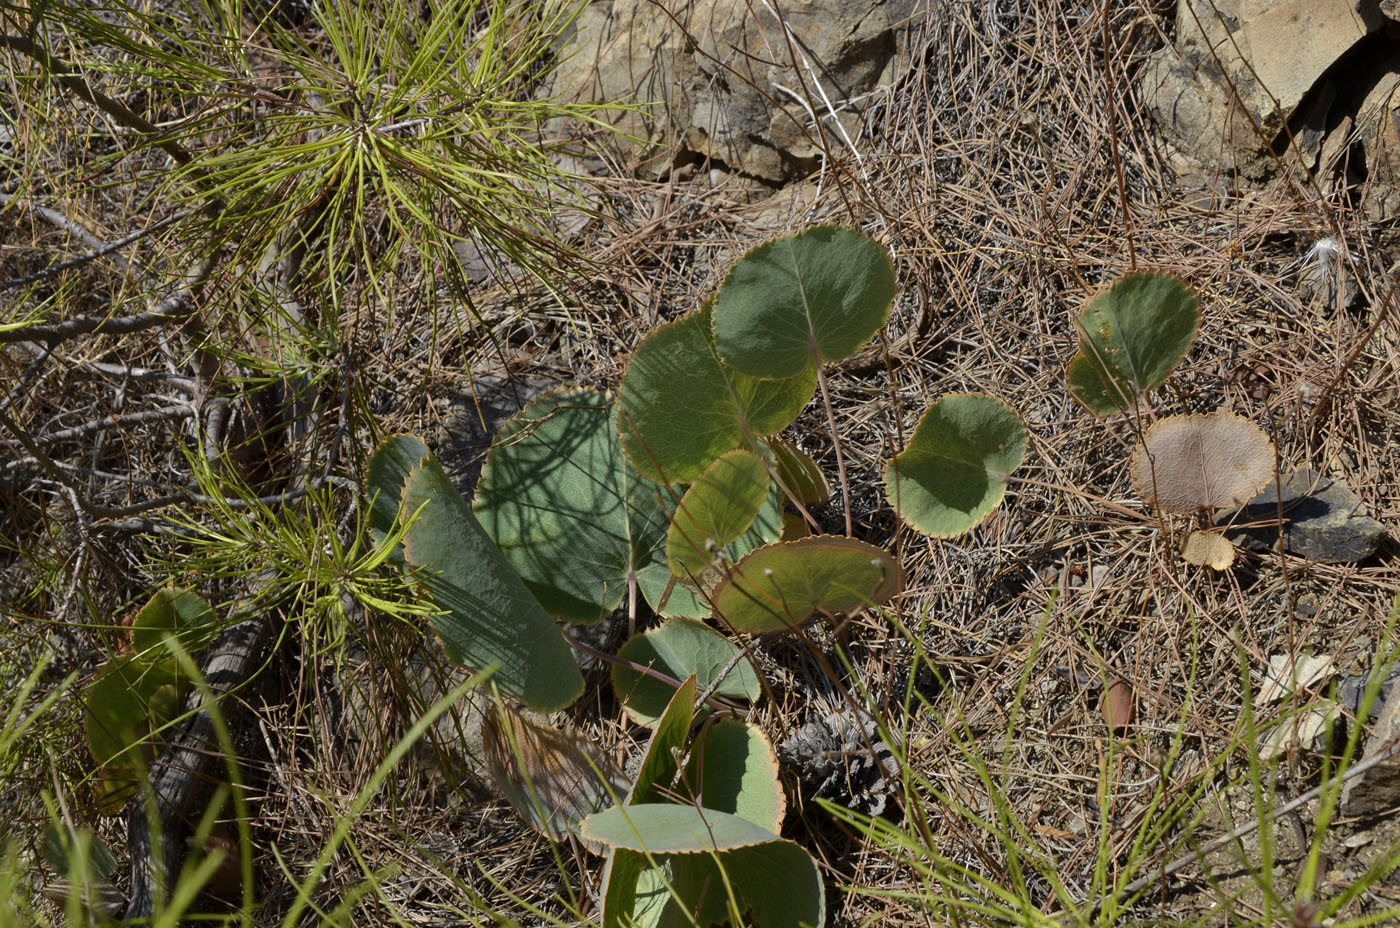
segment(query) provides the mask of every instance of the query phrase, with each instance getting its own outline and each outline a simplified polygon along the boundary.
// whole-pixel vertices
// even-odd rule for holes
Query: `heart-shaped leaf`
[[[652,331],[635,350],[618,387],[618,435],[625,454],[637,470],[657,481],[676,483],[693,482],[717,457],[735,448],[748,447],[758,437],[776,433],[788,425],[812,397],[816,384],[815,369],[801,370],[789,379],[768,380],[743,375],[721,360],[715,349],[711,328],[711,307],[708,303],[698,311]]]
[[[897,513],[917,530],[933,537],[951,537],[966,531],[980,522],[1004,497],[1007,477],[1022,463],[1028,436],[1020,417],[1000,400],[982,394],[968,393],[948,395],[929,406],[904,451],[895,457],[886,469],[886,492]]]
[[[699,925],[727,925],[732,907],[746,914],[744,924],[766,928],[816,928],[825,924],[824,892],[817,866],[805,849],[793,842],[784,840],[726,852],[716,857],[694,854],[660,857],[658,868],[643,869],[637,880],[633,910],[621,916],[622,923],[659,928]],[[619,849],[617,856],[636,853]],[[728,897],[728,888],[732,888],[733,900]],[[604,925],[610,924],[605,912]]]
[[[1198,330],[1200,316],[1197,298],[1182,281],[1171,275],[1154,272],[1138,272],[1125,275],[1090,300],[1079,315],[1080,349],[1068,365],[1067,380],[1071,393],[1094,415],[1104,415],[1132,407],[1138,394],[1161,384],[1186,354]]]
[[[823,362],[845,359],[859,349],[886,323],[895,293],[895,273],[886,249],[866,236],[838,226],[816,226],[768,242],[749,251],[736,262],[714,296],[714,334],[720,357],[739,371],[753,377],[774,378],[794,377]]]

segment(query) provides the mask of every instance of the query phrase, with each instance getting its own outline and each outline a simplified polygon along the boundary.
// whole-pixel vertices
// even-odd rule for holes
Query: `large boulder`
[[[1179,168],[1188,173],[1238,172],[1247,179],[1262,180],[1278,163],[1277,152],[1300,158],[1306,169],[1326,168],[1324,153],[1340,153],[1352,140],[1358,106],[1385,71],[1384,58],[1395,53],[1383,36],[1397,27],[1386,11],[1400,4],[1400,0],[1177,0],[1174,42],[1153,55],[1138,77],[1141,98],[1175,152]]]
[[[581,13],[574,34],[562,51],[553,91],[566,99],[631,102],[638,108],[616,114],[624,154],[658,177],[677,164],[709,159],[714,165],[777,184],[809,173],[818,165],[821,151],[814,115],[835,139],[841,137],[835,119],[851,134],[865,104],[908,69],[908,39],[917,22],[914,0],[596,0]]]

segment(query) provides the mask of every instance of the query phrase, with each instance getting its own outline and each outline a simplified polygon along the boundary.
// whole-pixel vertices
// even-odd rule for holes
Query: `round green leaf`
[[[131,642],[133,651],[140,653],[156,653],[165,635],[170,633],[188,651],[198,650],[212,641],[218,631],[214,612],[207,602],[192,592],[166,587],[158,591],[137,614],[133,621]]]
[[[637,474],[619,451],[612,399],[594,390],[574,389],[548,395],[531,403],[503,427],[485,462],[474,502],[476,516],[518,573],[549,613],[573,622],[595,622],[618,606],[627,588],[629,577],[660,556],[669,520],[660,503],[661,488]]]
[[[885,550],[853,539],[822,535],[757,548],[739,562],[715,592],[715,609],[734,629],[753,634],[794,629],[816,612],[842,613],[887,600],[901,590],[902,576],[897,561]]]
[[[717,458],[684,494],[673,517],[667,538],[667,559],[671,572],[678,577],[699,574],[714,560],[719,549],[747,531],[758,515],[768,495],[770,481],[766,464],[759,456],[750,452],[736,449]]]
[[[673,619],[654,629],[636,635],[623,645],[617,656],[642,666],[650,667],[680,681],[694,674],[701,690],[707,689],[718,675],[739,653],[739,649],[721,635],[698,621]],[[640,724],[649,725],[658,719],[672,698],[676,688],[623,664],[614,664],[611,669],[613,687],[629,716]],[[746,658],[735,665],[716,691],[719,695],[752,702],[761,693],[758,676],[751,662]]]
[[[893,459],[886,469],[886,493],[897,513],[916,530],[934,537],[953,537],[974,527],[1002,500],[1006,487],[1005,479],[1023,460],[1028,434],[1019,416],[998,399],[981,394],[953,394],[940,399],[928,408],[904,451]]]
[[[89,749],[99,765],[117,767],[135,772],[142,757],[131,750],[144,742],[151,727],[150,703],[153,696],[164,686],[176,686],[178,679],[177,665],[172,657],[154,661],[147,655],[133,653],[110,661],[86,691],[84,722]]]
[[[404,510],[418,515],[403,537],[404,556],[409,565],[423,571],[422,581],[441,613],[433,616],[432,622],[449,660],[480,670],[499,663],[495,679],[503,690],[537,711],[552,711],[568,705],[583,691],[583,679],[570,649],[554,623],[480,525],[435,458],[430,457],[411,472],[404,490]]]
[[[737,719],[719,718],[709,725],[691,754],[685,782],[696,792],[704,807],[737,815],[776,833],[780,830],[786,808],[786,800],[779,777],[778,763],[772,747],[760,729]]]
[[[796,376],[822,362],[846,358],[863,345],[886,323],[895,293],[895,273],[886,249],[858,232],[835,226],[819,226],[773,240],[749,251],[737,261],[715,295],[713,328],[720,357],[739,371],[754,377],[779,378]]]
[[[619,806],[589,816],[581,822],[581,834],[585,839],[610,847],[657,854],[698,854],[763,844],[779,840],[777,835],[739,816],[711,809],[701,809],[689,804],[656,803]]]
[[[1171,275],[1155,272],[1138,272],[1121,276],[1113,285],[1092,298],[1079,315],[1080,350],[1070,362],[1067,372],[1068,389],[1094,415],[1104,415],[1131,407],[1139,393],[1159,386],[1186,354],[1198,330],[1200,316],[1197,297],[1182,281]]]
[[[713,343],[709,303],[698,311],[652,331],[636,349],[618,387],[618,435],[624,452],[637,470],[655,480],[682,484],[696,479],[719,455],[745,445],[753,437],[774,434],[789,424],[814,395],[815,369],[799,371],[790,379],[766,380],[742,375],[720,360]]]
[[[731,910],[726,886],[731,887],[738,910],[746,914],[745,924],[767,928],[817,928],[825,924],[824,888],[816,863],[806,850],[794,842],[783,840],[722,852],[717,858],[700,854],[670,855],[659,859],[659,868],[646,867],[638,873],[631,911],[612,924],[605,911],[604,927],[625,923],[656,928],[686,925],[714,925],[727,923]],[[619,850],[617,856],[635,852]]]

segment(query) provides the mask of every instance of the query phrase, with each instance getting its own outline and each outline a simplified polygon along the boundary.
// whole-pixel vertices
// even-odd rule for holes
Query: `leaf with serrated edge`
[[[414,435],[402,434],[392,436],[381,443],[372,456],[367,469],[366,491],[370,499],[369,525],[376,542],[394,530],[404,486],[412,470],[421,464],[431,453],[422,439]]]
[[[1189,288],[1176,277],[1158,272],[1135,272],[1120,277],[1112,286],[1096,294],[1085,306],[1078,319],[1081,347],[1066,369],[1070,393],[1094,415],[1104,415],[1131,407],[1138,393],[1158,387],[1187,353],[1199,327],[1199,303]]]
[[[568,705],[583,692],[583,679],[569,647],[555,625],[488,536],[436,460],[431,457],[411,472],[404,491],[404,510],[419,515],[403,537],[407,563],[424,571],[422,582],[442,613],[431,618],[448,660],[480,670],[499,663],[494,680],[501,689],[537,711],[552,711]]]
[[[698,795],[704,807],[738,815],[776,833],[780,831],[786,809],[786,800],[779,776],[779,766],[771,744],[759,728],[736,719],[719,718],[705,727],[700,741],[692,752],[687,768],[686,782]]]
[[[755,550],[737,563],[715,593],[716,612],[739,631],[751,634],[794,629],[816,612],[841,613],[884,602],[898,593],[902,587],[902,573],[893,557],[883,549],[847,537],[822,535],[767,546]]]
[[[944,396],[927,408],[905,450],[891,459],[885,474],[887,496],[900,516],[920,533],[939,538],[954,537],[976,526],[1001,502],[1006,490],[1006,478],[1021,464],[1029,435],[1020,417],[1003,402],[985,394],[963,393]]]

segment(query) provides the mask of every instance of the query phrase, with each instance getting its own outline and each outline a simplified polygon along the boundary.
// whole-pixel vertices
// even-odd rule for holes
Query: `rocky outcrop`
[[[1371,218],[1393,218],[1400,203],[1393,187],[1400,178],[1400,148],[1394,123],[1396,78],[1400,71],[1400,0],[1177,0],[1174,41],[1156,53],[1140,72],[1137,89],[1148,112],[1158,123],[1182,174],[1238,174],[1246,180],[1263,180],[1285,162],[1356,185]]]
[[[630,102],[637,108],[616,115],[624,156],[641,162],[642,169],[659,176],[678,164],[701,160],[775,184],[812,172],[822,155],[817,120],[838,140],[843,129],[854,138],[860,114],[881,88],[889,88],[908,67],[908,41],[922,4],[913,0],[599,0],[581,12],[574,35],[563,50],[553,90],[566,99]]]

